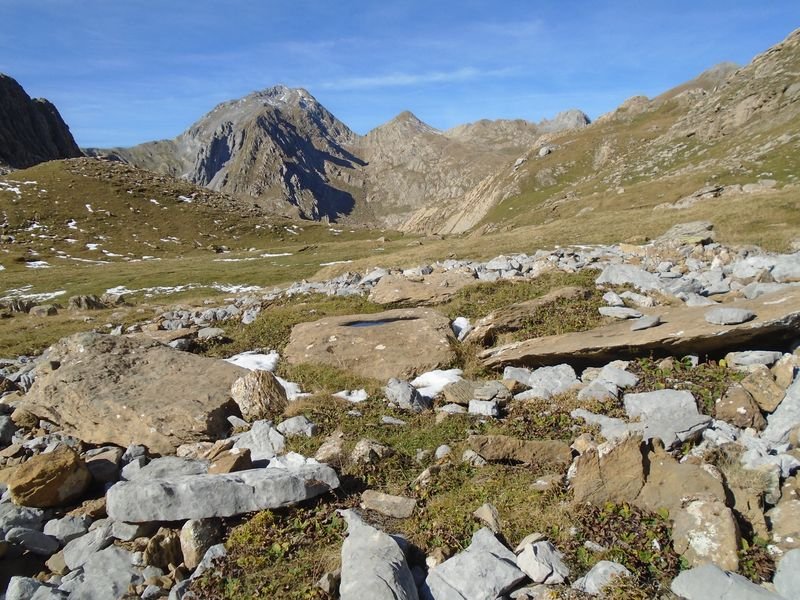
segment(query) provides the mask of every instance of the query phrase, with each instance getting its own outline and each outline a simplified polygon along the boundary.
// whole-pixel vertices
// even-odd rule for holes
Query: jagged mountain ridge
[[[0,73],[0,170],[23,169],[44,161],[83,156],[72,136],[68,127],[54,105],[44,98],[32,99],[17,81],[6,75]]]
[[[356,135],[305,90],[276,86],[217,106],[175,139],[151,142],[132,147],[107,150],[88,149],[92,155],[109,155],[136,166],[175,176],[240,198],[255,199],[258,204],[283,213],[309,219],[347,220],[385,226],[401,226],[412,212],[429,205],[455,201],[531,145],[542,132],[587,124],[589,119],[579,111],[571,111],[538,125],[524,121],[483,121],[441,133],[407,111],[363,136]]]

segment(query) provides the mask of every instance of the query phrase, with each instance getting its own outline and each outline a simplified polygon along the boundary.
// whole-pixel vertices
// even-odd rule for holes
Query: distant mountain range
[[[743,67],[726,62],[654,98],[634,97],[592,124],[580,110],[569,110],[539,123],[517,120],[483,120],[440,132],[406,111],[363,136],[354,133],[305,90],[278,86],[218,105],[175,139],[151,142],[129,148],[85,149],[86,154],[106,157],[222,192],[243,203],[287,216],[438,233],[460,233],[479,227],[489,230],[522,222],[532,224],[601,208],[605,198],[635,202],[630,190],[653,197],[677,200],[674,194],[691,194],[704,184],[770,179],[792,184],[800,150],[800,32],[796,32]],[[50,159],[80,154],[56,109],[45,101],[31,101],[15,81],[0,77],[0,160],[14,169]]]

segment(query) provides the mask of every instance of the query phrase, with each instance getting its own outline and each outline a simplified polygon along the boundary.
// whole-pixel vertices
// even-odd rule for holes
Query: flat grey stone
[[[107,491],[107,511],[111,519],[133,523],[156,521],[172,521],[232,516],[249,512],[291,505],[338,487],[339,481],[334,470],[323,464],[309,464],[286,469],[280,468],[254,469],[225,474],[207,474],[184,476],[167,479],[148,479],[117,483]]]
[[[30,552],[42,556],[50,556],[59,550],[60,544],[58,539],[35,530],[22,527],[15,527],[8,531],[5,537],[5,541],[22,546]]]
[[[419,600],[417,588],[403,552],[395,539],[381,531],[368,525],[353,510],[345,510],[340,513],[348,524],[348,535],[342,546],[341,584],[339,590],[341,600]]]
[[[597,400],[601,402],[618,398],[619,391],[617,386],[613,383],[597,378],[591,382],[578,393],[578,400]]]
[[[624,307],[625,305],[624,300],[615,292],[610,291],[603,294],[602,298],[605,303],[609,306],[614,307]]]
[[[432,600],[481,600],[498,598],[516,587],[527,576],[516,566],[516,555],[498,541],[489,528],[482,528],[473,535],[472,542],[466,550],[457,554],[429,571],[423,588]]]
[[[727,572],[712,564],[707,564],[695,568],[683,571],[673,580],[670,588],[672,592],[686,600],[787,600],[776,594],[772,593],[742,576],[734,573]]]
[[[608,364],[603,367],[597,377],[597,380],[612,383],[619,388],[624,388],[633,386],[637,384],[639,380],[638,376],[623,369],[616,367],[612,364]]]
[[[385,425],[402,426],[406,425],[406,422],[400,419],[395,418],[390,416],[385,415],[381,417],[381,423]]]
[[[312,437],[318,433],[318,427],[302,414],[285,420],[277,426],[277,430],[286,437],[299,436]]]
[[[601,315],[621,320],[632,319],[638,319],[643,316],[641,312],[634,309],[623,307],[612,307],[599,307],[598,310]]]
[[[43,532],[48,535],[57,538],[63,545],[78,537],[83,535],[88,532],[88,529],[91,524],[91,519],[85,516],[75,516],[67,515],[59,519],[54,519],[47,522],[44,527]]]
[[[736,366],[765,365],[770,366],[782,357],[782,352],[774,351],[743,351],[741,352],[731,352],[726,355],[726,361],[729,365]]]
[[[567,364],[562,364],[550,367],[542,367],[532,371],[508,366],[504,371],[504,379],[512,379],[527,385],[530,389],[513,396],[518,400],[525,400],[537,398],[549,399],[553,396],[567,391],[580,383],[573,368]],[[525,371],[529,372],[526,378]]]
[[[600,275],[594,282],[598,285],[608,284],[621,286],[629,283],[641,291],[661,290],[661,283],[658,276],[636,266],[624,264],[611,264],[604,268]]]
[[[605,587],[616,577],[632,575],[627,568],[620,564],[615,562],[602,560],[596,563],[588,573],[574,582],[572,588],[591,595],[599,595]]]
[[[643,316],[639,318],[634,320],[631,325],[631,331],[638,331],[652,328],[657,326],[661,324],[661,317],[658,315],[653,315],[649,316]]]
[[[584,409],[575,409],[569,414],[573,419],[578,418],[582,419],[591,425],[598,425],[601,430],[601,434],[605,439],[609,441],[626,437],[629,433],[634,432],[641,431],[644,426],[640,423],[627,423],[621,419],[593,413]]]
[[[693,437],[709,426],[712,420],[710,416],[700,414],[693,396],[689,391],[667,390],[656,391],[634,394],[626,394],[623,399],[626,412],[629,418],[633,419],[638,418],[643,425],[643,436],[645,440],[660,438],[668,449]]]
[[[744,323],[753,319],[756,317],[755,313],[746,309],[726,307],[716,307],[706,312],[705,319],[708,323],[718,325],[734,325]]]

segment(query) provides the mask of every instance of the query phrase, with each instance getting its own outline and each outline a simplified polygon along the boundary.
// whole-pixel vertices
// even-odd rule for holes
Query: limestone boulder
[[[476,282],[474,274],[460,271],[448,271],[446,272],[435,272],[416,278],[409,278],[399,274],[393,274],[382,277],[370,292],[369,299],[378,304],[390,304],[398,302],[410,302],[416,304],[434,304],[446,301],[453,296],[462,288]]]
[[[19,404],[20,407],[57,424],[67,433],[93,444],[113,444],[123,447],[133,444],[146,445],[152,453],[165,454],[173,452],[181,444],[224,437],[230,427],[225,416],[239,412],[230,395],[231,384],[248,371],[224,361],[207,358],[176,350],[156,342],[92,333],[81,333],[63,339],[48,350],[46,365],[41,367],[32,388]]]
[[[297,324],[293,329],[284,355],[289,364],[320,363],[348,370],[362,376],[385,380],[393,378],[410,379],[422,373],[450,365],[456,358],[452,347],[455,343],[449,320],[433,309],[402,309],[387,311],[381,313],[328,317],[313,322]]]
[[[80,498],[91,482],[92,477],[86,465],[75,450],[65,445],[60,445],[53,452],[37,455],[15,469],[6,482],[13,501],[19,505],[41,508],[64,506]]]
[[[230,391],[231,396],[238,406],[244,419],[252,421],[263,419],[273,419],[282,414],[287,405],[287,396],[285,390],[272,373],[262,370],[254,370],[239,378],[233,384]]]

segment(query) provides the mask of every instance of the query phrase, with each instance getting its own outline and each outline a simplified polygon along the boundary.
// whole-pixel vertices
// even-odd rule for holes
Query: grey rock
[[[112,522],[111,535],[116,539],[123,541],[131,541],[140,537],[149,536],[153,534],[156,528],[154,524],[148,523],[128,523],[117,521]]]
[[[611,264],[606,267],[595,281],[597,285],[609,284],[610,285],[623,285],[630,284],[642,291],[661,290],[661,283],[658,276],[642,269],[636,266],[624,264]]]
[[[640,319],[643,315],[640,311],[625,307],[599,307],[598,310],[601,315],[621,320],[632,319]]]
[[[52,536],[59,540],[63,545],[88,532],[89,525],[91,524],[91,519],[85,516],[77,516],[67,515],[59,519],[54,519],[47,522],[44,527],[43,532],[47,535]]]
[[[744,323],[755,318],[755,313],[746,309],[727,307],[716,307],[706,312],[705,316],[705,320],[709,323],[717,325],[732,325]]]
[[[488,598],[494,599],[507,593],[527,577],[516,565],[516,556],[507,548],[501,544],[488,528],[482,528],[473,535],[472,542],[466,550],[452,557],[429,571],[423,588],[428,596],[434,600],[484,600]]]
[[[650,316],[643,316],[639,318],[632,322],[631,327],[631,331],[638,331],[652,328],[657,326],[661,324],[661,317],[658,315],[654,315]]]
[[[630,571],[622,565],[615,562],[602,560],[596,563],[588,573],[574,582],[572,588],[591,595],[596,595],[601,593],[604,587],[611,583],[615,577],[626,577],[631,575]]]
[[[261,420],[253,423],[250,430],[240,435],[234,444],[234,448],[248,448],[251,453],[251,458],[254,464],[262,463],[285,451],[285,440],[283,435],[274,427],[270,421]]]
[[[686,306],[693,307],[712,306],[716,304],[715,302],[705,297],[695,293],[689,293],[683,295],[684,301]]]
[[[367,490],[362,493],[362,507],[366,509],[375,511],[384,515],[400,519],[409,518],[413,513],[416,506],[416,499],[391,495],[374,490]]]
[[[285,420],[277,426],[277,430],[286,437],[299,436],[312,437],[318,433],[319,428],[307,418],[303,415],[299,415]]]
[[[434,455],[435,460],[440,460],[450,455],[452,451],[451,446],[444,444],[436,448]]]
[[[727,363],[732,366],[771,365],[782,357],[782,352],[774,351],[744,351],[740,352],[732,352],[727,354],[725,358]]]
[[[197,338],[200,340],[209,340],[223,337],[225,333],[224,329],[219,328],[215,327],[207,327],[200,329],[197,333]]]
[[[463,414],[467,412],[467,408],[463,406],[458,404],[451,403],[436,408],[437,412],[442,412],[450,414]]]
[[[180,534],[180,544],[186,567],[194,570],[202,560],[209,548],[220,542],[223,535],[223,529],[221,523],[218,519],[190,519],[182,526]]]
[[[141,569],[136,564],[136,559],[134,554],[118,546],[110,546],[92,555],[83,566],[83,580],[71,589],[69,596],[70,600],[115,600],[124,596],[128,591],[129,586],[144,583]]]
[[[639,380],[638,376],[623,369],[617,367],[612,364],[608,364],[602,368],[597,377],[597,380],[612,383],[619,388],[625,388],[633,386],[637,384]]]
[[[614,292],[610,291],[603,294],[602,298],[605,303],[609,306],[614,307],[624,307],[625,305],[624,301],[621,296]]]
[[[111,523],[105,523],[88,533],[69,542],[64,548],[64,561],[66,565],[70,570],[74,570],[84,565],[94,554],[107,547],[112,543],[113,539],[111,533],[112,527]]]
[[[691,392],[672,390],[660,390],[656,391],[634,394],[626,394],[623,399],[626,412],[630,419],[638,418],[643,425],[642,432],[645,440],[660,438],[668,449],[697,435],[711,424],[711,417],[698,413],[696,402]]]
[[[129,480],[136,481],[146,479],[158,479],[186,475],[194,475],[206,473],[208,470],[209,462],[205,461],[175,456],[164,456],[152,460],[147,464],[139,469],[129,477]],[[127,477],[130,473],[126,470],[123,474]]]
[[[417,588],[403,552],[395,539],[365,523],[358,514],[351,510],[345,510],[340,513],[348,524],[348,535],[342,546],[341,584],[339,590],[341,600],[362,600],[366,598],[377,600],[418,600]]]
[[[33,578],[17,576],[12,576],[9,582],[4,596],[5,600],[54,600],[67,598],[66,594],[43,583]]]
[[[11,419],[10,416],[4,415],[0,415],[0,445],[6,446],[12,443],[12,439],[18,428]]]
[[[405,421],[389,416],[385,415],[381,417],[381,423],[387,425],[399,426],[403,426],[407,424]]]
[[[778,283],[795,282],[800,281],[800,252],[792,255],[783,255],[776,257],[775,263],[770,273],[773,279]]]
[[[39,531],[22,527],[14,527],[6,533],[5,540],[10,543],[19,545],[34,554],[42,556],[50,556],[59,550],[60,546],[60,542],[57,538],[47,535]]]
[[[673,581],[670,588],[672,592],[686,600],[784,600],[779,596],[735,573],[727,572],[712,564],[707,564],[691,569],[682,571]]]
[[[421,395],[417,389],[407,382],[392,378],[388,382],[384,389],[385,394],[388,401],[396,405],[401,409],[418,412],[432,408],[432,400]]]
[[[215,562],[226,556],[226,550],[224,544],[220,543],[212,546],[206,551],[200,563],[195,570],[191,577],[192,580],[199,578],[205,571],[213,567]]]
[[[538,541],[538,542],[526,544],[517,557],[517,566],[534,582],[550,585],[563,583],[569,577],[569,569],[563,561],[563,556],[549,541]]]
[[[618,387],[613,383],[601,380],[598,377],[578,392],[578,400],[593,400],[604,401],[618,398]]]
[[[773,580],[774,585],[777,592],[786,598],[789,599],[796,595],[800,589],[800,549],[792,549],[785,553],[778,564]]]
[[[596,414],[584,409],[575,409],[569,414],[573,418],[578,418],[582,419],[591,425],[598,425],[601,430],[601,434],[605,439],[609,441],[626,437],[631,432],[641,431],[642,427],[642,423],[627,423],[621,419]]]
[[[621,298],[628,301],[637,306],[643,308],[650,308],[655,306],[655,301],[651,297],[644,295],[628,291],[623,291],[620,295]]]
[[[170,521],[232,516],[244,513],[290,505],[318,495],[338,486],[339,482],[335,472],[330,467],[320,464],[309,464],[288,469],[276,468],[247,470],[226,474],[204,474],[161,479],[147,479],[128,482],[120,482],[111,487],[107,493],[107,510],[110,517],[116,520],[136,523],[154,521]]]
[[[45,519],[45,512],[40,509],[18,506],[9,502],[0,502],[0,535],[4,538],[7,531],[15,527],[25,527],[33,529],[40,530]]]
[[[574,369],[565,363],[550,367],[542,367],[531,372],[526,369],[507,367],[504,371],[504,379],[512,379],[527,385],[530,389],[514,396],[518,400],[526,400],[536,398],[549,399],[553,396],[567,391],[580,383],[576,376]],[[526,371],[530,374],[524,377]]]
[[[469,414],[472,414],[497,418],[500,416],[500,408],[499,403],[495,400],[481,401],[483,400],[471,400],[468,409]]]
[[[784,397],[774,412],[767,417],[767,426],[762,433],[762,438],[770,441],[776,444],[787,443],[792,430],[800,426],[800,376],[788,388]]]

